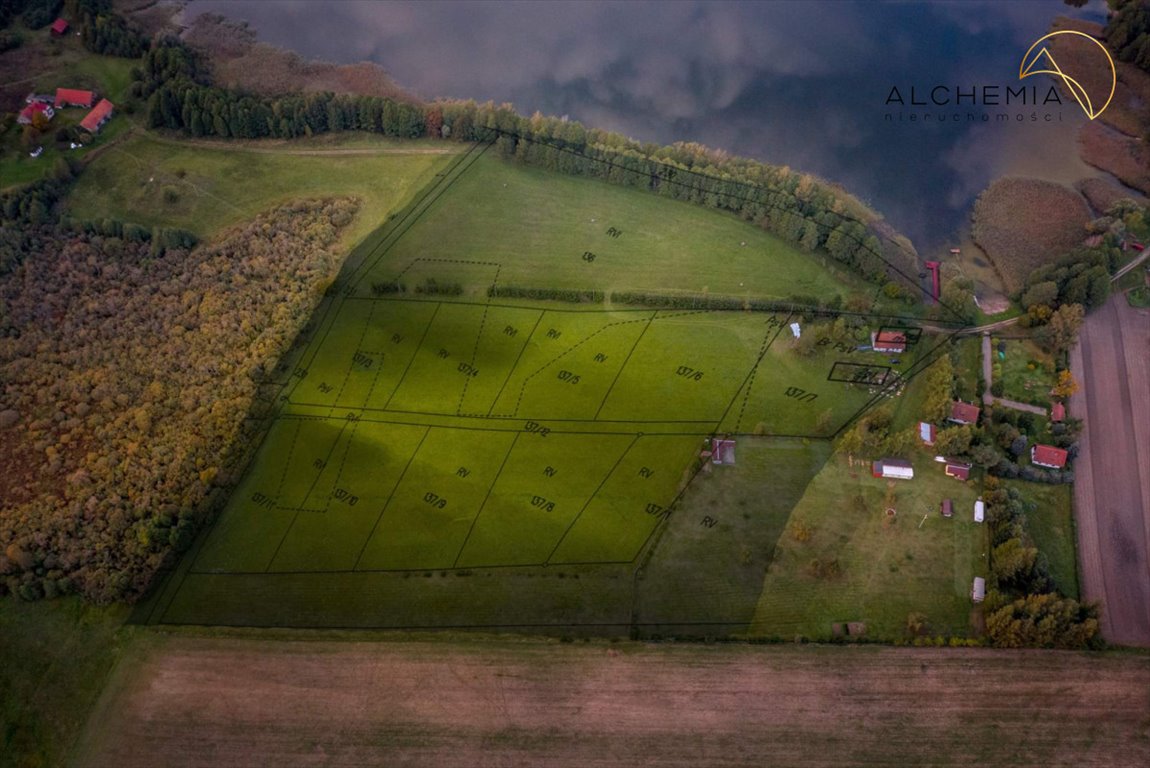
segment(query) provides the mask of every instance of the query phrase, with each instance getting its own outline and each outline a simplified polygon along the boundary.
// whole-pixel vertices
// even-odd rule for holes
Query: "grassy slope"
[[[62,765],[122,648],[126,633],[120,627],[128,611],[123,606],[106,609],[83,605],[77,599],[57,600],[31,604],[12,599],[0,600],[0,766],[53,766]]]
[[[499,283],[535,287],[676,292],[697,292],[756,297],[785,297],[796,293],[824,297],[853,290],[872,294],[874,287],[822,266],[823,258],[803,254],[777,238],[732,216],[596,180],[567,176],[504,162],[488,154],[460,179],[391,251],[370,279],[391,280],[415,259],[459,259],[502,264]],[[623,231],[617,239],[605,234],[611,226]],[[436,274],[449,280],[453,272],[442,268]],[[597,256],[591,264],[582,259],[585,251]]]
[[[344,235],[348,245],[358,242],[450,160],[450,155],[421,154],[321,155],[310,156],[251,152],[224,144],[192,145],[135,136],[108,150],[82,174],[70,198],[69,212],[79,218],[116,217],[148,226],[169,226],[190,229],[204,238],[286,200],[331,195],[357,196],[362,200],[361,214]],[[172,187],[179,196],[174,204],[162,201],[163,189]],[[380,149],[394,150],[394,144],[385,140],[378,143]]]

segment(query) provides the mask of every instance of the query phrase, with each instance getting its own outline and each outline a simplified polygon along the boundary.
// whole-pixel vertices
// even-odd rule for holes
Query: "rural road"
[[[1100,602],[1102,606],[1102,635],[1111,643],[1150,647],[1150,311],[1131,308],[1120,294],[1108,300],[1107,305],[1087,316],[1071,356],[1071,370],[1081,383],[1081,390],[1069,399],[1070,414],[1085,421],[1075,465],[1075,507],[1083,600]]]

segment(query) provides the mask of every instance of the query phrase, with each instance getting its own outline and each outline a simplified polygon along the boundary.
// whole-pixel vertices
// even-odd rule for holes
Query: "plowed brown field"
[[[1075,508],[1084,599],[1102,603],[1102,635],[1112,643],[1150,647],[1150,312],[1129,307],[1124,297],[1115,295],[1104,307],[1087,317],[1080,334],[1080,341],[1071,354],[1071,369],[1081,384],[1080,392],[1070,399],[1070,414],[1086,421],[1075,466]]]
[[[113,675],[74,757],[79,766],[130,768],[137,766],[592,766],[811,766],[876,765],[1143,766],[1150,764],[1150,663],[1147,656],[862,647],[640,645],[632,643],[579,645],[494,639],[378,643],[177,637],[147,639],[148,651],[130,654]]]

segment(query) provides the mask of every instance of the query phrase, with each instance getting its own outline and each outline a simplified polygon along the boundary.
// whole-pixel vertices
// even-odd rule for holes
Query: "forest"
[[[258,441],[256,416],[278,361],[314,309],[344,258],[333,247],[357,209],[353,200],[321,200],[284,205],[232,230],[215,244],[191,249],[172,247],[157,257],[148,243],[97,232],[21,223],[30,247],[0,282],[0,459],[5,471],[0,479],[0,590],[31,599],[78,591],[96,603],[133,598],[143,593],[158,569],[188,545]]]

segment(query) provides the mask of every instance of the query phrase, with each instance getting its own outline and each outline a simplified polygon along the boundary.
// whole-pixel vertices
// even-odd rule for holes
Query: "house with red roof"
[[[34,102],[27,105],[18,115],[17,122],[22,125],[28,125],[33,123],[34,116],[41,113],[48,121],[53,118],[55,113],[53,107],[49,104],[42,102]]]
[[[1062,469],[1065,465],[1068,458],[1068,453],[1066,450],[1047,445],[1037,444],[1031,448],[1031,462],[1036,465],[1054,469]]]
[[[1051,422],[1062,422],[1065,418],[1065,408],[1062,402],[1056,402],[1052,405],[1051,412]]]
[[[55,101],[56,108],[61,108],[69,106],[78,106],[88,108],[92,106],[95,100],[95,95],[92,91],[62,88],[58,88],[56,92]]]
[[[114,105],[106,99],[102,99],[83,120],[79,124],[82,129],[94,134],[98,132],[107,121],[113,114]]]
[[[905,333],[901,331],[891,330],[882,330],[871,335],[872,349],[877,352],[890,353],[902,353],[906,351],[907,345],[907,338]]]
[[[960,401],[955,401],[952,406],[951,414],[948,421],[964,425],[977,423],[980,411],[978,406]]]
[[[50,26],[51,35],[57,37],[64,35],[69,30],[69,24],[64,18],[59,18]]]

